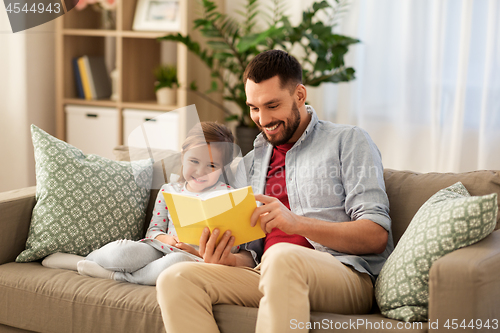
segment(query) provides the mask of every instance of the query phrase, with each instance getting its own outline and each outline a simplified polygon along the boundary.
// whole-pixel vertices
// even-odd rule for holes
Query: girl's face
[[[184,178],[187,182],[187,189],[192,192],[201,192],[217,183],[222,172],[223,163],[221,150],[211,148],[210,144],[195,147],[190,149],[184,153],[182,164]]]

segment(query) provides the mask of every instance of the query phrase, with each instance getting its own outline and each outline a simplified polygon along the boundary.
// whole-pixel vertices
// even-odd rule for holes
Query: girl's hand
[[[175,246],[179,241],[177,237],[178,236],[174,236],[163,234],[161,234],[154,238],[166,244],[167,244],[171,246]]]
[[[198,251],[193,247],[185,243],[179,242],[177,242],[174,246],[179,249],[183,250],[189,253],[197,256],[201,258],[203,258],[202,257]]]

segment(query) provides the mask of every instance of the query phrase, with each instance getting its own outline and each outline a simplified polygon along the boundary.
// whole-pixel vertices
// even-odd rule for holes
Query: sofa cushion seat
[[[428,322],[405,323],[397,320],[389,319],[378,313],[359,315],[344,315],[331,313],[317,312],[311,312],[310,320],[312,329],[309,330],[310,333],[335,332],[351,333],[370,332],[395,332],[416,333],[423,333],[428,331]],[[254,333],[258,309],[233,305],[218,305],[213,307],[214,316],[222,332]],[[301,328],[306,324],[297,322],[291,322],[290,326],[293,330]]]
[[[0,265],[0,298],[4,304],[8,304],[0,314],[0,322],[29,331],[44,332],[164,332],[160,309],[156,300],[156,288],[83,276],[74,271],[46,268],[36,261],[31,263],[9,263]],[[317,327],[309,332],[317,332],[335,330],[336,324],[344,332],[359,332],[372,328],[377,331],[394,331],[402,322],[385,318],[381,314],[353,315],[342,315],[330,313],[311,312],[311,322]],[[254,333],[258,309],[233,305],[215,305],[213,311],[221,332]],[[414,323],[413,327],[406,327],[405,332],[412,333],[427,332],[427,323]],[[291,328],[302,324],[291,322]],[[54,320],[56,313],[58,320]]]
[[[0,322],[17,327],[22,323],[23,329],[37,331],[54,332],[163,332],[164,330],[159,306],[156,300],[156,291],[154,287],[137,285],[82,276],[74,271],[46,268],[36,261],[32,263],[8,263],[0,266],[0,298],[4,304],[9,305],[1,313]]]

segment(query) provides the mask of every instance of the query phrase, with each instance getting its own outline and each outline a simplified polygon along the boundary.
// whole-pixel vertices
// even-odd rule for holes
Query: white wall
[[[35,185],[35,171],[30,131],[30,125],[33,123],[51,134],[55,134],[55,62],[55,27],[54,20],[37,27],[22,32],[12,33],[7,15],[4,9],[0,5],[0,192]]]

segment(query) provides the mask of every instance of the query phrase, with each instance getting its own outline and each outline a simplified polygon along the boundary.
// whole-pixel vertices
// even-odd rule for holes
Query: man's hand
[[[216,245],[217,238],[219,237],[220,232],[218,229],[214,229],[212,234],[210,234],[209,228],[205,228],[202,233],[200,240],[199,252],[206,264],[207,263],[221,264],[229,266],[236,266],[236,260],[235,255],[231,253],[231,249],[234,243],[234,238],[229,230],[226,231],[222,237],[218,245]]]
[[[263,203],[263,205],[255,209],[251,217],[251,227],[255,226],[260,217],[260,223],[262,230],[266,233],[270,233],[273,228],[277,228],[288,234],[297,234],[300,221],[300,217],[290,211],[279,199],[261,194],[255,194],[255,199]]]
[[[221,230],[215,229],[211,235],[208,228],[205,228],[200,239],[200,244],[199,251],[205,262],[208,263],[220,264],[230,266],[239,266],[254,267],[255,263],[250,252],[241,249],[240,252],[235,254],[231,253],[231,250],[234,244],[234,238],[229,230],[224,233],[218,245],[216,247],[216,242]]]

